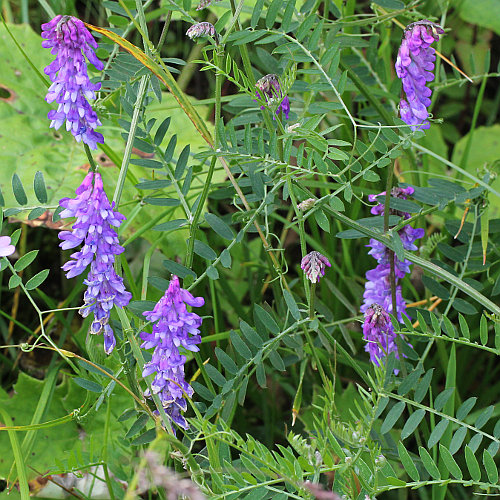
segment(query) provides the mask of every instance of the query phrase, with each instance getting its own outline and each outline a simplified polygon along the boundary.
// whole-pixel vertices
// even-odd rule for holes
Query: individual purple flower
[[[325,272],[325,266],[331,267],[329,260],[323,255],[316,251],[312,251],[303,257],[301,261],[301,267],[305,274],[308,279],[313,283],[319,282],[320,278],[324,276]]]
[[[184,429],[188,429],[188,423],[182,414],[187,408],[185,396],[189,397],[193,396],[193,390],[184,377],[184,365],[187,358],[181,354],[180,349],[195,352],[200,350],[197,345],[201,343],[199,328],[203,319],[195,313],[188,312],[186,305],[193,307],[200,307],[204,305],[204,299],[200,297],[195,297],[188,291],[180,287],[178,276],[174,275],[164,295],[157,303],[152,311],[147,311],[143,313],[147,320],[154,323],[151,333],[143,332],[139,335],[143,341],[141,347],[147,349],[155,347],[151,361],[145,364],[142,375],[146,376],[155,373],[155,377],[151,385],[153,393],[158,394],[166,413],[172,421]],[[146,397],[151,395],[149,389],[145,393]]]
[[[282,110],[288,121],[290,109],[290,102],[287,96],[283,96],[277,75],[273,74],[268,74],[257,81],[255,85],[257,88],[256,94],[259,99],[264,99],[269,106],[273,106],[277,104],[276,112],[277,116]],[[265,106],[261,106],[261,110],[265,110]]]
[[[10,255],[14,253],[15,251],[15,246],[11,244],[11,238],[8,236],[0,236],[0,257],[5,257]]]
[[[186,34],[190,39],[194,40],[200,37],[205,36],[210,36],[215,39],[216,43],[218,40],[218,35],[214,27],[211,23],[207,22],[202,22],[191,26],[187,31]]]
[[[48,117],[51,121],[50,127],[59,129],[66,120],[66,129],[71,132],[78,142],[82,141],[92,149],[97,149],[97,143],[104,143],[103,136],[94,129],[102,124],[87,100],[96,98],[95,92],[101,88],[101,83],[94,84],[90,82],[87,72],[87,64],[85,57],[99,70],[103,69],[103,64],[96,56],[94,50],[98,45],[82,21],[74,17],[58,15],[49,22],[42,25],[43,48],[52,48],[51,53],[57,56],[55,60],[45,68],[45,72],[53,83],[49,88],[45,100],[50,103],[55,101],[58,105],[58,109],[49,111]]]
[[[401,262],[393,253],[396,284],[396,311],[393,311],[392,296],[390,282],[390,263],[391,253],[385,245],[372,238],[367,246],[371,248],[368,253],[377,260],[377,266],[366,273],[367,280],[364,293],[364,302],[360,310],[365,313],[372,304],[378,304],[386,311],[396,315],[399,321],[403,321],[403,315],[406,309],[406,305],[399,282],[410,272],[411,262],[406,259]],[[410,251],[418,250],[415,241],[424,236],[425,232],[420,228],[416,229],[407,224],[398,232],[405,250]],[[414,190],[411,186],[404,188],[394,187],[391,192],[394,198],[405,199],[413,194]],[[383,215],[384,209],[384,203],[379,203],[371,209],[371,213],[377,215]],[[408,219],[411,215],[406,212],[390,209],[390,213]],[[385,196],[385,192],[375,195],[369,195],[369,200],[373,202],[380,196]]]
[[[366,309],[363,327],[363,337],[366,342],[365,351],[369,353],[370,359],[376,366],[380,366],[380,362],[393,351],[399,360],[398,349],[396,343],[396,334],[387,312],[382,306],[377,303],[373,303]]]
[[[432,90],[425,85],[434,79],[434,73],[435,49],[430,45],[435,41],[439,40],[439,36],[445,32],[439,25],[427,20],[422,20],[411,24],[406,27],[398,53],[395,69],[398,77],[402,79],[402,84],[406,99],[402,98],[400,102],[400,115],[402,120],[410,126],[411,130],[427,129],[431,126],[427,120],[429,115],[427,108],[431,103]]]
[[[125,288],[122,278],[116,274],[114,267],[115,257],[123,252],[124,248],[119,244],[117,233],[114,228],[120,226],[125,217],[114,209],[114,202],[111,206],[104,190],[101,175],[90,171],[76,191],[76,198],[62,198],[59,203],[64,209],[60,214],[61,218],[76,217],[76,221],[73,225],[72,231],[61,231],[58,236],[62,241],[59,246],[64,250],[74,248],[83,244],[81,249],[71,255],[71,259],[62,266],[68,279],[82,274],[90,264],[90,269],[84,284],[88,285],[84,297],[84,305],[80,310],[81,316],[86,317],[92,312],[94,316],[90,331],[93,334],[104,333],[104,348],[107,355],[112,352],[116,343],[113,332],[109,324],[110,313],[113,306],[122,307],[127,306],[132,296]]]

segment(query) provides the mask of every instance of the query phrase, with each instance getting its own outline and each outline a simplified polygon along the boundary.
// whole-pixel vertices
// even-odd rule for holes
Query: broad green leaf
[[[266,383],[266,374],[264,365],[262,362],[257,364],[256,371],[256,375],[257,381],[260,387],[265,388],[266,388],[267,384]]]
[[[37,256],[39,251],[37,250],[33,250],[28,253],[24,255],[17,260],[14,265],[14,269],[18,272],[22,271],[24,269],[32,263]]]
[[[93,381],[85,379],[78,377],[74,377],[72,380],[78,385],[83,388],[89,391],[93,392],[100,393],[103,391],[103,387],[99,384]]]
[[[449,448],[450,452],[452,455],[456,453],[460,448],[465,438],[467,432],[467,428],[465,427],[459,427],[455,432],[451,441]]]
[[[462,479],[462,472],[449,450],[444,446],[440,443],[439,448],[441,457],[446,467],[451,474],[457,479]]]
[[[236,351],[242,356],[242,358],[246,360],[251,358],[252,354],[251,350],[248,347],[239,335],[233,330],[231,330],[230,335],[231,343]]]
[[[34,191],[37,198],[39,202],[45,204],[48,200],[46,188],[42,171],[37,171],[34,178]]]
[[[425,410],[421,409],[417,409],[414,413],[410,415],[403,428],[401,434],[401,439],[405,439],[411,435],[412,435],[415,430],[423,419],[425,415]]]
[[[131,442],[131,445],[136,446],[143,445],[152,442],[156,437],[156,430],[157,429],[153,428],[148,430],[136,438]]]
[[[234,239],[234,234],[230,227],[226,223],[223,219],[212,213],[205,213],[205,220],[214,231],[220,236],[225,239],[230,240]]]
[[[477,401],[477,397],[471,397],[464,401],[458,409],[456,413],[456,418],[463,421],[472,409]]]
[[[438,480],[441,478],[439,470],[436,465],[436,464],[426,449],[421,446],[419,448],[419,454],[422,460],[423,465],[432,478]]]
[[[490,406],[483,410],[479,416],[477,418],[474,424],[475,428],[481,429],[488,421],[493,413],[494,409],[494,405],[490,405]]]
[[[410,477],[414,481],[420,481],[420,476],[416,467],[408,452],[402,443],[398,441],[398,453],[402,463],[406,471]]]
[[[238,368],[235,363],[231,357],[218,347],[215,348],[215,353],[218,359],[222,365],[226,370],[228,372],[233,375],[234,375],[238,372]]]
[[[163,260],[163,266],[169,271],[173,274],[178,276],[180,278],[184,278],[189,275],[190,275],[196,278],[196,274],[195,272],[176,262],[169,260]]]
[[[9,279],[8,285],[9,289],[13,289],[17,287],[22,283],[22,279],[20,276],[16,275],[12,275]]]
[[[253,328],[245,322],[241,320],[240,324],[240,328],[243,335],[251,344],[258,348],[262,347],[263,341],[262,339]]]
[[[214,383],[221,387],[226,383],[226,380],[224,376],[212,365],[208,363],[208,364],[205,365],[205,369],[207,373]]]
[[[480,324],[480,339],[482,344],[485,345],[488,343],[488,327],[486,318],[483,314],[481,317]]]
[[[449,388],[444,390],[435,398],[434,405],[434,409],[438,411],[442,410],[446,403],[453,393],[455,389],[453,388]]]
[[[126,440],[131,438],[140,432],[146,425],[149,419],[149,417],[146,413],[142,413],[136,420],[132,425],[125,436]]]
[[[284,289],[283,291],[283,295],[288,308],[292,316],[295,320],[300,320],[301,316],[301,314],[296,302],[292,294],[288,290]]]
[[[467,323],[463,315],[459,314],[459,322],[462,335],[464,337],[469,340],[470,340],[470,331]]]
[[[469,446],[465,446],[465,456],[466,462],[469,472],[471,476],[474,481],[480,481],[481,477],[481,473],[480,469],[479,464],[473,452]]]
[[[437,444],[443,435],[447,428],[449,424],[449,420],[443,418],[435,427],[432,432],[428,440],[427,448],[430,449]]]
[[[203,242],[199,240],[195,240],[194,245],[194,252],[201,257],[207,260],[212,261],[216,259],[217,258],[217,254],[215,252],[210,246]]]
[[[18,175],[14,174],[12,178],[12,188],[14,196],[15,197],[17,202],[21,205],[26,205],[28,201],[23,185]]]
[[[424,398],[428,390],[433,376],[434,368],[429,369],[418,384],[416,388],[414,398],[415,402],[420,403]]]
[[[434,279],[428,276],[424,275],[422,277],[422,281],[427,289],[429,289],[433,295],[435,295],[447,301],[450,297],[450,293],[448,289],[440,283]]]
[[[254,310],[257,316],[262,322],[267,329],[272,333],[276,335],[280,333],[280,329],[278,325],[270,313],[269,313],[259,305],[257,303],[254,307]]]
[[[388,432],[392,429],[403,412],[406,406],[404,402],[400,401],[394,405],[388,413],[382,425],[380,431],[382,435]]]
[[[492,484],[497,484],[499,479],[498,468],[493,458],[487,450],[483,450],[483,464],[485,469],[487,473],[488,479]]]

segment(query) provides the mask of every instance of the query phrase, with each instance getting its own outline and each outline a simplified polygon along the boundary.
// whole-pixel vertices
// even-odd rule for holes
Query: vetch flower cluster
[[[409,24],[405,30],[395,66],[397,76],[402,79],[402,84],[406,99],[402,98],[400,102],[400,115],[402,120],[412,128],[410,130],[427,129],[431,126],[427,120],[429,114],[427,109],[431,102],[432,90],[425,85],[434,79],[434,73],[435,49],[430,45],[435,41],[439,40],[439,36],[445,32],[439,25],[425,20]]]
[[[97,149],[97,143],[104,143],[103,136],[94,129],[102,124],[87,100],[96,98],[95,92],[101,88],[101,83],[94,84],[90,82],[87,72],[87,65],[85,57],[99,70],[103,70],[103,64],[96,56],[94,50],[98,45],[82,21],[74,17],[58,15],[48,23],[42,25],[43,48],[52,48],[51,53],[57,56],[55,60],[45,68],[45,72],[53,83],[50,87],[46,96],[46,101],[50,103],[55,101],[58,105],[58,109],[49,111],[48,117],[51,121],[50,127],[59,129],[66,120],[66,129],[71,132],[78,142],[82,141],[92,149]]]
[[[58,236],[62,241],[59,246],[63,249],[72,249],[83,243],[82,249],[71,255],[71,260],[64,264],[63,268],[68,279],[81,274],[91,265],[87,278],[84,282],[88,287],[84,295],[84,304],[79,312],[85,318],[92,312],[94,316],[90,331],[93,335],[103,333],[104,337],[104,350],[108,355],[112,352],[116,343],[114,335],[109,323],[110,313],[113,306],[122,307],[127,306],[132,296],[125,288],[122,278],[116,274],[114,267],[115,257],[123,252],[124,248],[119,243],[117,234],[114,228],[120,226],[125,217],[114,209],[114,202],[111,206],[104,190],[101,175],[90,171],[76,191],[76,199],[67,198],[61,199],[59,205],[65,209],[60,213],[61,218],[77,217],[72,231],[61,231]]]
[[[319,282],[320,278],[324,276],[325,272],[325,266],[331,267],[329,260],[323,255],[316,251],[312,251],[303,257],[301,261],[301,267],[305,274],[308,279],[313,283]]]
[[[202,22],[191,26],[187,31],[186,34],[190,39],[195,40],[200,37],[205,36],[210,36],[215,39],[216,43],[218,40],[218,35],[214,27],[211,23],[207,22]]]
[[[370,359],[375,365],[379,366],[382,359],[392,352],[399,358],[396,342],[396,335],[388,314],[384,308],[377,303],[373,303],[365,310],[365,318],[363,326],[363,337],[366,342],[365,349],[370,355]]]
[[[8,236],[0,236],[0,257],[5,257],[11,255],[15,252],[15,246],[11,244],[11,238]]]
[[[309,198],[305,200],[299,203],[298,202],[297,208],[302,211],[308,210],[314,206],[316,202],[317,201],[313,198]]]
[[[273,74],[268,74],[257,81],[255,85],[257,88],[256,94],[259,99],[264,98],[267,104],[271,106],[278,104],[276,111],[277,116],[282,110],[288,121],[290,109],[290,102],[287,96],[283,96],[277,75]],[[265,106],[261,106],[261,110],[265,110]]]
[[[396,304],[397,310],[393,311],[392,299],[390,283],[390,253],[387,246],[372,238],[367,246],[371,248],[368,253],[377,260],[377,266],[366,273],[367,282],[365,286],[364,301],[360,311],[365,312],[370,305],[378,304],[390,313],[395,314],[400,322],[407,306],[402,296],[401,286],[399,282],[410,270],[411,263],[407,260],[401,261],[394,255],[396,286]],[[425,234],[423,229],[415,229],[406,224],[398,233],[402,241],[404,249],[410,251],[418,250],[414,242]],[[406,188],[393,188],[391,193],[394,198],[404,199],[413,194],[414,189],[410,186]],[[384,205],[379,203],[370,210],[373,215],[383,215]],[[390,213],[408,218],[411,214],[390,209]],[[386,195],[385,192],[376,195],[370,195],[368,200],[375,201],[378,197]]]
[[[193,307],[200,307],[204,305],[204,298],[194,296],[180,286],[178,277],[174,275],[164,295],[157,303],[152,311],[147,311],[143,313],[147,320],[154,323],[152,333],[143,332],[139,335],[143,341],[141,347],[147,349],[154,347],[152,360],[145,365],[142,373],[143,377],[156,373],[155,377],[151,385],[153,393],[158,394],[167,415],[178,425],[184,429],[188,429],[188,423],[182,414],[187,408],[185,396],[189,397],[193,396],[193,390],[184,377],[184,365],[187,358],[179,352],[180,347],[186,350],[195,352],[200,350],[197,345],[201,343],[199,329],[203,319],[195,313],[188,312],[186,305]],[[150,396],[149,389],[144,395]]]

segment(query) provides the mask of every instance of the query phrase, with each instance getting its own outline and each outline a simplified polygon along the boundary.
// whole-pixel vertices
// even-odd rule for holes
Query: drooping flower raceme
[[[15,246],[11,244],[11,238],[8,236],[0,236],[0,257],[5,257],[11,255],[15,252]]]
[[[282,110],[286,118],[288,121],[290,109],[290,102],[288,97],[282,93],[278,77],[274,74],[268,74],[257,81],[255,85],[257,88],[256,94],[259,99],[265,99],[266,103],[271,106],[277,104],[276,114],[278,115]],[[261,110],[265,110],[265,106],[261,106]]]
[[[305,274],[308,279],[313,283],[319,282],[320,278],[324,276],[325,272],[325,266],[331,267],[329,260],[323,255],[316,251],[312,251],[303,257],[301,261],[301,267]]]
[[[376,303],[369,305],[365,312],[365,317],[363,327],[363,337],[366,342],[365,349],[370,355],[370,359],[375,365],[379,366],[382,359],[393,351],[398,359],[399,357],[396,342],[396,335],[388,314],[383,307]]]
[[[151,385],[153,393],[158,394],[167,415],[178,425],[184,429],[188,429],[188,423],[182,414],[187,408],[185,396],[189,397],[193,396],[193,390],[184,377],[184,365],[187,358],[181,353],[179,348],[195,352],[199,350],[197,345],[202,341],[198,331],[203,319],[195,313],[188,312],[186,305],[193,307],[200,307],[204,305],[204,298],[194,296],[180,286],[178,277],[174,275],[164,295],[157,303],[152,311],[147,311],[143,313],[147,320],[154,323],[152,333],[143,332],[139,335],[143,341],[142,348],[148,349],[154,347],[152,360],[144,365],[143,377],[155,373],[155,377]],[[149,389],[144,395],[150,396]]]
[[[114,267],[115,257],[123,252],[124,248],[119,243],[117,234],[114,228],[120,226],[125,217],[114,209],[114,202],[111,206],[104,190],[101,175],[90,171],[76,191],[76,199],[65,198],[60,200],[60,206],[65,209],[60,213],[61,218],[77,217],[72,231],[61,231],[58,236],[62,241],[59,246],[63,249],[71,249],[83,244],[81,249],[71,255],[71,260],[63,265],[67,279],[82,274],[90,264],[90,270],[84,283],[88,286],[84,296],[84,305],[79,312],[85,318],[92,312],[94,316],[90,332],[94,334],[104,333],[104,348],[107,355],[112,352],[116,343],[109,321],[112,306],[122,307],[127,306],[132,296],[125,288],[122,278],[116,274]]]
[[[369,254],[377,260],[377,266],[366,273],[367,280],[363,296],[364,301],[360,311],[367,313],[370,308],[376,304],[385,312],[392,313],[402,322],[406,307],[406,303],[402,295],[400,280],[410,273],[411,262],[405,259],[401,261],[393,254],[396,286],[396,311],[393,311],[393,307],[390,280],[390,259],[392,254],[387,247],[375,239],[371,239],[369,245],[370,249]],[[415,229],[408,224],[398,232],[405,250],[412,251],[418,250],[415,241],[424,236],[424,229]],[[394,198],[405,199],[413,194],[414,189],[410,186],[406,188],[393,188],[391,193]],[[370,210],[373,215],[382,215],[384,211],[384,205],[379,203]],[[391,214],[409,218],[411,214],[390,209]],[[369,201],[376,201],[377,197],[385,195],[385,192],[378,195],[369,195]],[[395,344],[387,342],[385,346],[389,353]]]
[[[94,50],[98,45],[82,21],[74,17],[58,15],[48,23],[42,25],[43,48],[52,48],[51,53],[57,56],[55,60],[45,68],[45,72],[53,83],[50,87],[46,96],[46,101],[50,103],[55,101],[58,105],[58,109],[49,111],[48,117],[51,121],[50,127],[59,129],[66,120],[66,129],[71,132],[78,142],[82,141],[92,149],[97,149],[97,143],[104,143],[103,136],[94,129],[102,124],[87,100],[96,98],[95,92],[101,88],[101,83],[92,84],[88,78],[86,58],[99,70],[103,70],[103,64],[96,56]]]
[[[427,109],[431,102],[430,98],[432,90],[425,85],[434,79],[434,73],[435,49],[430,45],[435,41],[439,40],[439,36],[445,32],[440,26],[428,20],[424,20],[408,25],[405,30],[395,65],[397,76],[401,79],[406,99],[402,98],[400,102],[400,115],[402,120],[414,130],[427,129],[431,126],[427,120],[429,114]]]
[[[217,43],[218,39],[218,35],[214,27],[211,23],[207,22],[202,22],[191,26],[187,31],[186,34],[190,39],[195,40],[200,37],[205,36],[210,36],[216,40]]]

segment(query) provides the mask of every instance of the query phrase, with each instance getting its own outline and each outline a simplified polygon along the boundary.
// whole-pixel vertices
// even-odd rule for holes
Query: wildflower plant
[[[1,293],[0,488],[26,499],[54,495],[36,477],[64,478],[66,489],[89,498],[161,497],[288,499],[457,499],[499,495],[498,457],[500,436],[496,364],[500,353],[500,259],[500,244],[495,111],[497,74],[477,64],[482,45],[470,49],[470,24],[486,44],[495,39],[490,27],[470,14],[472,2],[464,0],[459,7],[423,2],[331,2],[327,5],[294,1],[215,3],[172,0],[164,10],[148,2],[110,1],[91,11],[51,12],[57,1],[5,13],[24,26],[6,22],[0,50],[6,50],[0,92],[0,149],[2,155],[0,263]],[[64,126],[72,134],[51,134]],[[463,77],[462,64],[473,74]]]

